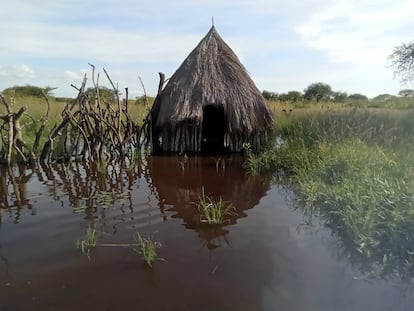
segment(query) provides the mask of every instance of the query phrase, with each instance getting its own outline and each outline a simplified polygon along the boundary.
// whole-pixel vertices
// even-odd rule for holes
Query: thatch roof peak
[[[152,108],[157,111],[155,120],[155,126],[160,128],[168,124],[172,126],[185,121],[198,125],[202,124],[204,106],[215,105],[222,106],[227,120],[229,132],[235,132],[244,133],[249,135],[255,132],[267,131],[273,127],[273,120],[271,112],[266,105],[265,100],[236,55],[220,36],[213,25],[205,36],[188,56],[170,79],[168,83],[159,95],[156,102],[157,107]]]

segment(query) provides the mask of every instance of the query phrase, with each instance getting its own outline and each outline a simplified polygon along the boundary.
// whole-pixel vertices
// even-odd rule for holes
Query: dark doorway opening
[[[222,153],[226,151],[224,144],[224,137],[227,130],[227,121],[225,115],[223,106],[213,105],[208,105],[204,107],[203,113],[202,136],[202,142],[201,149],[202,153],[212,154],[215,153]]]

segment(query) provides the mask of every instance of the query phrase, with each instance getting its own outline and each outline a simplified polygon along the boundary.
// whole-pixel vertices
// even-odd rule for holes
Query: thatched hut
[[[253,149],[260,149],[268,137],[273,128],[273,119],[271,111],[267,106],[265,100],[234,52],[224,41],[217,32],[213,25],[210,30],[173,75],[164,88],[161,81],[158,95],[151,110],[151,139],[154,152],[182,152],[192,153],[201,152],[205,153],[226,152],[242,152],[244,143],[249,143]]]

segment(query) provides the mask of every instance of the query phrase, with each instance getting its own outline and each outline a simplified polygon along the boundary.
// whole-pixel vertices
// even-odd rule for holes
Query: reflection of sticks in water
[[[16,177],[13,166],[8,166],[7,168],[3,167],[0,168],[0,206],[1,210],[0,215],[0,224],[2,221],[2,217],[3,209],[7,208],[11,214],[12,208],[16,208],[16,213],[15,218],[13,222],[18,224],[20,217],[20,210],[22,206],[26,206],[30,209],[32,209],[32,205],[30,199],[27,198],[27,189],[26,191],[27,184],[34,172],[33,168],[31,174],[26,174],[27,166],[18,166],[19,173]],[[12,190],[9,194],[9,185],[12,185]]]
[[[182,160],[178,160],[179,165],[181,170],[182,175],[184,175],[185,171],[185,167],[188,160],[188,158],[186,154],[185,153]]]
[[[7,258],[0,254],[0,261],[2,261],[4,263],[6,275],[8,278],[9,274],[9,260],[8,262]],[[0,248],[1,250],[1,245]]]
[[[8,183],[6,171],[5,169],[0,169],[0,200],[1,200],[0,204],[0,208],[4,208],[8,207]]]
[[[60,164],[53,165],[53,168],[48,165],[42,164],[43,171],[45,171],[49,181],[53,184],[47,183],[52,194],[56,194],[56,188],[61,187],[68,196],[69,201],[72,206],[77,206],[80,200],[86,199],[89,204],[88,199],[93,198],[101,192],[106,192],[123,193],[125,186],[125,179],[127,179],[128,187],[131,188],[137,178],[139,178],[141,171],[138,166],[133,166],[129,168],[124,168],[121,164],[111,163],[106,166],[104,172],[99,170],[99,164],[87,162],[75,162],[69,170],[66,165]]]
[[[12,168],[11,166],[8,166],[8,172],[9,180],[11,181],[15,198],[15,204],[18,206],[20,206],[21,199],[20,194],[19,186],[16,181],[16,179],[13,173]]]
[[[215,159],[216,165],[216,172],[219,173],[219,169],[221,168],[221,172],[224,176],[226,167],[225,160],[222,158],[220,157]]]

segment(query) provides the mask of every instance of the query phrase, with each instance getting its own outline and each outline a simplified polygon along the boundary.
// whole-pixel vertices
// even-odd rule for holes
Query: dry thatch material
[[[224,146],[234,152],[241,152],[243,143],[250,143],[255,150],[260,146],[273,127],[273,120],[271,111],[267,106],[265,100],[236,55],[219,35],[213,26],[207,34],[190,54],[170,79],[167,85],[158,95],[151,111],[153,134],[153,143],[156,150],[159,141],[161,141],[159,146],[162,151],[173,152],[201,152],[201,141],[205,135],[202,133],[204,110],[206,106],[215,106],[223,111],[227,129],[223,139]]]

